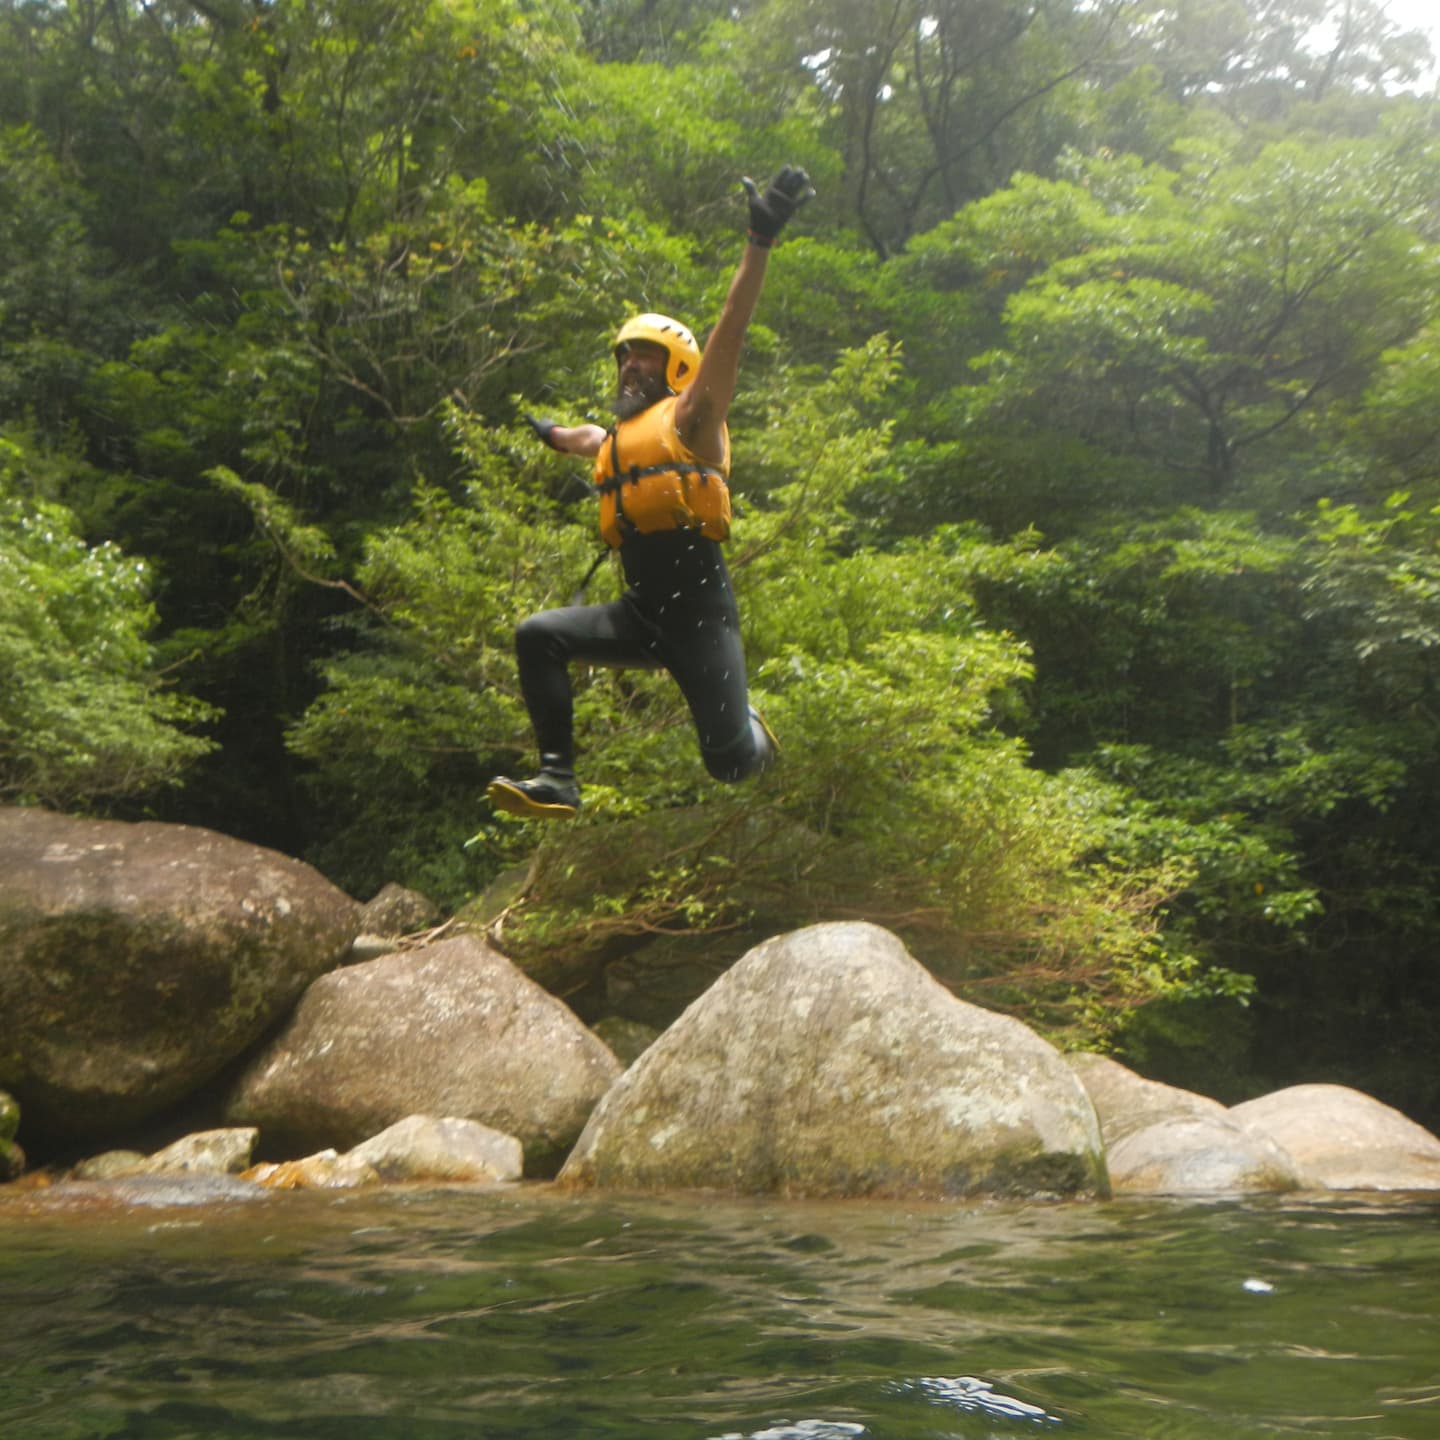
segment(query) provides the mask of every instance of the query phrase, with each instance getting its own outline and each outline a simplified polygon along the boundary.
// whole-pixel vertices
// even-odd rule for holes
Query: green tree
[[[210,742],[191,732],[211,715],[207,708],[163,685],[147,637],[155,622],[146,567],[109,544],[88,545],[75,534],[72,518],[62,505],[33,496],[32,474],[41,468],[24,440],[0,434],[0,674],[0,794],[12,803],[44,803],[56,807],[94,807],[137,798],[160,786],[179,782],[186,767],[210,748]]]
[[[1182,7],[1145,3],[1136,8],[1128,57],[1131,63],[1150,61],[1167,91],[1188,102],[1214,106],[1247,121],[1282,118],[1300,106],[1313,106],[1340,91],[1378,96],[1420,79],[1431,56],[1424,32],[1402,30],[1388,18],[1384,5],[1370,0],[1196,0]]]
[[[1014,190],[973,207],[948,230],[948,243],[968,247],[974,268],[1003,296],[1004,343],[978,360],[983,382],[959,397],[972,433],[1003,432],[1024,421],[1083,443],[1100,462],[1137,462],[1140,474],[1169,477],[1138,503],[1262,501],[1273,511],[1293,502],[1303,454],[1310,469],[1325,472],[1322,408],[1364,394],[1389,348],[1411,337],[1432,315],[1431,257],[1424,239],[1436,152],[1408,134],[1393,141],[1270,146],[1252,163],[1233,164],[1203,154],[1178,173],[1119,159],[1079,163],[1074,181],[1019,180]]]
[[[1043,170],[1065,143],[1082,138],[1084,118],[1094,113],[1082,91],[1112,59],[1128,3],[1114,0],[1091,6],[1035,5],[1009,0],[947,0],[940,4],[813,3],[809,0],[772,0],[751,18],[757,48],[786,56],[791,67],[810,74],[826,105],[844,162],[844,212],[878,255],[887,258],[957,209],[1003,186],[1017,169]]]
[[[29,126],[0,131],[0,416],[28,415],[51,441],[60,441],[76,421],[81,390],[94,366],[129,338],[124,320],[116,318],[129,294],[113,277],[113,260],[92,243],[87,222],[88,198],[56,161],[40,133]]]

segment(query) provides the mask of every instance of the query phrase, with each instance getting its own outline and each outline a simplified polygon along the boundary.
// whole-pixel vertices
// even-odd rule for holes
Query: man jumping
[[[515,634],[520,683],[539,749],[540,773],[530,780],[493,779],[487,793],[494,808],[529,818],[573,818],[582,804],[575,772],[570,661],[618,667],[664,668],[674,677],[690,707],[706,769],[718,781],[737,782],[764,769],[775,758],[775,740],[749,701],[737,609],[721,545],[730,532],[728,411],[735,392],[743,340],[762,290],[770,248],[795,210],[815,193],[804,170],[786,166],[763,193],[748,180],[749,240],[703,354],[689,328],[665,316],[645,313],[625,322],[613,343],[618,372],[613,428],[590,424],[568,427],[526,417],[540,439],[557,451],[594,458],[602,539],[619,552],[627,589],[617,602],[551,609],[522,621]]]

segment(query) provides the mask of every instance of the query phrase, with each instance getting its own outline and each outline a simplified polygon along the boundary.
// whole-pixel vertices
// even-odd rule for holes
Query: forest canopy
[[[1434,1125],[1440,1113],[1430,1040],[1440,1003],[1437,648],[1440,644],[1440,155],[1427,38],[1391,24],[1379,0],[739,0],[240,0],[2,4],[0,42],[0,787],[6,802],[196,822],[305,856],[361,899],[397,880],[460,910],[524,867],[510,935],[541,973],[562,955],[858,914],[892,926],[960,995],[1027,1015],[1063,1043],[1111,1046],[1148,1071],[1234,1099],[1300,1076],[1361,1085]],[[484,786],[532,748],[510,648],[517,619],[570,598],[599,549],[582,467],[535,444],[525,413],[605,423],[615,328],[641,308],[682,315],[704,336],[744,241],[743,177],[802,163],[818,190],[775,252],[731,418],[739,515],[730,549],[754,691],[783,744],[782,764],[752,787],[722,791],[704,776],[674,687],[645,672],[577,674],[586,817],[563,835],[491,816]],[[604,975],[565,975],[559,989],[600,1005]],[[589,582],[591,599],[618,593],[609,564]]]

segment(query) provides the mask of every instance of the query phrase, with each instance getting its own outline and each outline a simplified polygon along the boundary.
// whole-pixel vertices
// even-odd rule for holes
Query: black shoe
[[[514,781],[506,777],[495,777],[487,788],[487,797],[494,808],[516,816],[533,819],[574,819],[581,807],[580,789],[573,776],[542,770],[538,776],[526,781]]]

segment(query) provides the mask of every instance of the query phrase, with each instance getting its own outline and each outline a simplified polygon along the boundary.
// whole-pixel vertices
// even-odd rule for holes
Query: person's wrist
[[[772,248],[778,238],[778,233],[766,235],[752,227],[748,232],[747,238],[749,244],[766,249]]]

